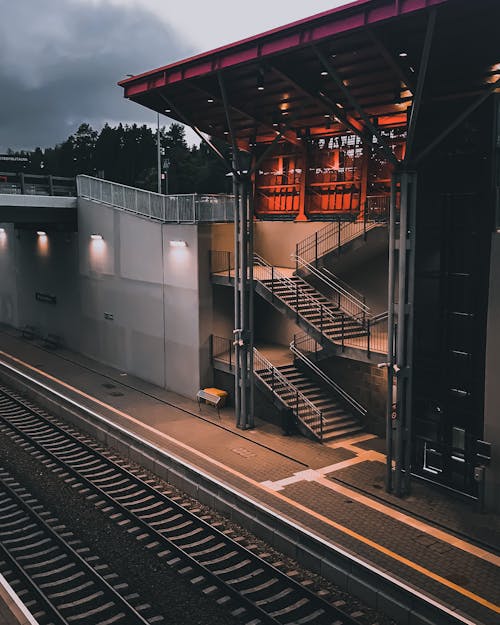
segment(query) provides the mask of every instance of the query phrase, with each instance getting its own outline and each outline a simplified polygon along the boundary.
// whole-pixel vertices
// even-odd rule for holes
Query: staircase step
[[[360,431],[364,428],[360,425],[359,426],[342,429],[328,434],[323,436],[323,442],[329,442],[336,439],[347,436],[347,435],[351,435]]]

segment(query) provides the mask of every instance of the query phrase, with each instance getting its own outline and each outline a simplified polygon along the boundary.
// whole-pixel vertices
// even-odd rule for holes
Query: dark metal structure
[[[453,456],[453,404],[448,401],[450,382],[443,377],[432,389],[433,397],[425,399],[422,380],[427,356],[445,368],[451,343],[424,354],[420,337],[415,337],[415,310],[425,309],[424,299],[431,296],[419,287],[428,259],[425,254],[418,259],[419,229],[423,234],[428,220],[442,220],[440,209],[431,214],[422,207],[430,195],[444,196],[459,180],[450,174],[445,185],[427,175],[421,184],[420,175],[442,147],[458,133],[472,137],[468,122],[493,101],[492,94],[500,90],[500,46],[497,29],[500,17],[500,4],[493,0],[360,0],[342,7],[120,82],[128,99],[190,125],[221,159],[225,158],[209,137],[232,141],[233,161],[225,163],[234,176],[238,217],[235,221],[235,300],[236,402],[239,427],[252,426],[252,302],[252,237],[251,182],[262,161],[281,143],[307,153],[309,141],[327,134],[352,134],[373,146],[373,155],[392,164],[391,206],[389,223],[390,247],[387,442],[387,488],[400,495],[409,492],[412,472],[472,495],[476,489],[468,476],[458,485],[452,473],[427,463],[430,454]],[[471,210],[482,212],[481,246],[486,249],[493,224],[494,202],[492,179],[488,191]],[[440,295],[433,300],[443,329],[449,327],[444,265],[438,265]],[[482,389],[477,391],[477,398],[463,429],[465,437],[480,438]],[[439,406],[441,428],[421,430],[422,404]],[[387,128],[406,127],[406,151],[403,159],[394,153]],[[469,473],[476,463],[473,446],[463,448],[463,463]],[[484,331],[471,346],[472,359],[484,357]],[[494,116],[491,112],[485,132],[493,138]],[[428,321],[416,321],[421,332],[429,332]],[[449,155],[445,150],[443,168],[453,169]],[[395,204],[400,195],[399,216]],[[481,295],[484,309],[484,280]],[[480,271],[488,271],[484,261]]]

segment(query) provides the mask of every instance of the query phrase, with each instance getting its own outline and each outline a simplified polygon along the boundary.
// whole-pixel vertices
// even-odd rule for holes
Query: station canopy
[[[416,93],[422,92],[426,103],[443,110],[465,108],[476,99],[500,88],[500,0],[359,0],[352,3],[264,33],[121,81],[125,97],[148,108],[191,126],[213,137],[227,140],[230,129],[239,147],[245,149],[277,139],[299,144],[304,136],[353,132],[360,134],[372,127],[405,126]]]

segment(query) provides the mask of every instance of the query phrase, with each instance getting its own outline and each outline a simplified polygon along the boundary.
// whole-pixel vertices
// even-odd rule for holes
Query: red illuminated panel
[[[360,199],[362,170],[361,170],[363,151],[361,140],[356,135],[346,135],[342,136],[328,136],[313,140],[309,146],[308,157],[306,192],[306,212],[311,215],[318,214],[343,213],[358,213],[360,209]]]
[[[299,212],[300,193],[302,178],[304,174],[301,155],[285,144],[281,150],[281,154],[265,159],[256,173],[255,182],[255,211],[257,215],[289,215],[294,216]]]

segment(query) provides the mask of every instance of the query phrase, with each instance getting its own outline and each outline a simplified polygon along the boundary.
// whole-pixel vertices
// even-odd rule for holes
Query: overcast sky
[[[81,122],[88,122],[98,130],[107,120],[112,126],[120,122],[155,123],[155,114],[123,98],[122,89],[115,84],[127,74],[136,74],[231,42],[346,3],[345,0],[253,0],[248,3],[232,0],[106,0],[0,0],[0,151],[52,146],[74,132]]]

